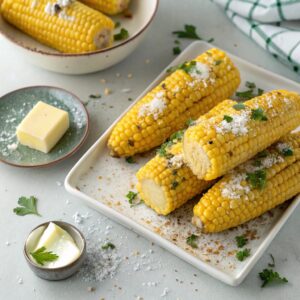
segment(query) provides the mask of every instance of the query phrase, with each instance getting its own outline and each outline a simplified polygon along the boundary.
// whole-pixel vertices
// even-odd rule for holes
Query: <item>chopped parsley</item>
[[[240,92],[236,92],[236,98],[237,96],[239,100],[248,100],[255,97],[253,90],[245,90],[247,91]]]
[[[171,189],[174,190],[178,187],[179,183],[178,181],[174,180],[171,184]]]
[[[272,254],[270,254],[270,255],[272,262],[273,263],[268,263],[268,266],[274,268],[275,266],[275,260]]]
[[[184,38],[189,39],[204,40],[197,34],[196,29],[197,28],[193,25],[190,25],[186,24],[184,26],[184,30],[181,30],[172,32],[173,34],[177,36],[177,38]],[[209,42],[213,42],[214,39],[211,38],[207,41]]]
[[[243,110],[247,107],[242,103],[238,103],[234,105],[233,104],[233,108],[238,111]]]
[[[256,167],[260,167],[262,164],[263,163],[259,160],[254,160],[256,161],[253,161],[252,165]]]
[[[191,118],[189,118],[186,122],[186,126],[190,127],[191,126],[195,125],[196,124],[195,120],[194,120]]]
[[[250,184],[252,188],[257,189],[262,189],[265,187],[266,183],[266,170],[264,169],[260,169],[262,170],[258,170],[252,173],[247,173],[247,175],[246,179]]]
[[[116,23],[115,21],[115,27],[113,28],[117,28],[121,26],[121,24],[118,20]]]
[[[30,214],[34,214],[38,216],[42,216],[38,213],[37,208],[37,198],[33,197],[35,196],[27,197],[23,197],[25,196],[18,198],[18,202],[19,206],[13,209],[13,211],[16,215],[20,216],[24,216]]]
[[[265,169],[260,169],[262,170],[258,170],[252,173],[247,173],[247,175],[246,179],[254,189],[262,189],[265,187],[266,183],[266,173]]]
[[[269,152],[266,150],[264,150],[260,152],[256,155],[258,158],[264,158],[268,156]]]
[[[190,235],[188,238],[187,236],[186,243],[192,247],[193,248],[198,248],[198,246],[196,242],[198,238],[198,236],[194,234]]]
[[[167,148],[173,145],[173,144],[182,140],[184,132],[184,130],[179,130],[171,135],[169,139],[164,143],[161,146],[157,151],[157,154],[162,157],[170,158],[174,156],[170,153],[168,153]]]
[[[215,63],[216,66],[220,65],[223,61],[224,60],[216,60]]]
[[[241,248],[245,246],[247,244],[248,240],[244,235],[240,235],[242,236],[236,236],[235,239],[238,247]]]
[[[99,99],[103,96],[100,94],[91,94],[90,96],[89,94],[89,98],[94,99]]]
[[[105,243],[107,244],[102,245],[102,247],[101,247],[103,250],[114,249],[116,248],[116,246],[110,242]]]
[[[256,84],[253,82],[246,81],[245,86],[250,89],[255,89],[256,88]]]
[[[242,250],[237,252],[236,254],[236,258],[240,261],[244,261],[246,258],[250,256],[250,251],[252,250],[248,249],[244,249]]]
[[[260,278],[263,282],[261,286],[261,287],[265,287],[268,283],[269,284],[273,282],[280,283],[287,283],[288,281],[285,277],[281,277],[278,272],[275,272],[271,269],[264,269],[263,271],[259,273],[259,276]]]
[[[180,45],[180,41],[179,40],[175,40],[174,43],[178,45]]]
[[[56,260],[60,257],[59,256],[51,251],[46,252],[46,248],[45,247],[41,247],[34,252],[30,252],[31,256],[34,258],[37,263],[43,266],[45,262],[51,262]]]
[[[132,164],[136,163],[136,162],[133,158],[132,156],[128,156],[130,157],[126,157],[125,160],[127,163]]]
[[[171,140],[169,141],[176,142],[181,141],[183,137],[184,133],[184,130],[180,130],[176,132],[171,135],[169,139]]]
[[[177,46],[173,48],[173,54],[176,55],[180,54],[181,52],[181,51],[180,47]]]
[[[176,66],[171,67],[167,69],[167,73],[173,72],[177,70],[182,70],[186,72],[187,73],[191,72],[191,70],[195,67],[196,63],[196,61],[193,61],[189,62],[185,62]]]
[[[231,116],[225,115],[224,116],[224,120],[229,123],[233,121],[233,118]]]
[[[129,191],[126,196],[128,198],[128,202],[132,205],[134,200],[136,199],[137,195],[138,194],[132,191]]]
[[[114,35],[114,40],[117,41],[123,40],[128,38],[129,37],[129,33],[128,32],[125,28],[121,28],[120,32]]]
[[[252,109],[251,112],[252,112],[251,115],[251,119],[258,121],[267,121],[268,119],[264,112],[265,111],[261,108],[256,108],[258,109]]]
[[[284,156],[292,156],[293,154],[293,150],[289,148],[284,148],[286,149],[282,149],[281,152]]]

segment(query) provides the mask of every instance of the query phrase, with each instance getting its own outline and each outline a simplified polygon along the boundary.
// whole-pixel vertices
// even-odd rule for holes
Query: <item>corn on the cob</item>
[[[158,86],[148,93],[130,109],[128,113],[117,123],[112,132],[108,142],[108,146],[111,150],[112,155],[117,156],[128,156],[147,151],[162,144],[171,134],[183,128],[187,120],[191,118],[195,119],[206,112],[218,103],[231,95],[239,85],[240,81],[239,71],[235,67],[229,57],[223,52],[217,49],[211,49],[197,57],[194,61],[182,64]]]
[[[201,227],[204,232],[218,232],[244,223],[258,216],[280,204],[294,196],[300,192],[300,133],[289,135],[278,142],[249,161],[241,165],[225,176],[218,182],[201,198],[199,202],[194,208],[194,213],[193,222],[196,226]]]
[[[136,175],[138,180],[137,189],[145,203],[159,214],[166,215],[182,205],[195,196],[199,194],[212,185],[212,182],[199,180],[184,163],[182,151],[182,143],[173,140],[178,138],[178,133],[173,139],[162,146],[157,155],[138,171]]]
[[[214,114],[209,117],[200,117],[197,121],[195,126],[191,127],[185,132],[183,142],[183,148],[185,159],[195,175],[200,179],[211,180],[223,175],[236,166],[252,157],[257,153],[261,151],[298,126],[300,122],[300,97],[297,93],[281,90],[277,90],[252,99],[241,104],[231,101],[227,101],[228,105],[221,112]]]
[[[76,1],[66,0],[3,0],[1,7],[1,13],[4,19],[40,42],[56,49],[62,52],[71,53],[80,53],[87,52],[107,47],[112,43],[113,38],[112,33],[114,28],[114,24],[112,20],[104,15]]]
[[[109,15],[114,15],[123,12],[128,7],[130,0],[81,0],[79,1],[97,10]]]

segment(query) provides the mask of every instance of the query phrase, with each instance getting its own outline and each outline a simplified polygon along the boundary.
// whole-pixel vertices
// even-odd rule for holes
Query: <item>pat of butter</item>
[[[56,260],[51,262],[45,262],[44,266],[50,268],[55,268],[65,266],[76,260],[80,255],[80,251],[73,239],[68,232],[62,229],[62,228],[51,222],[50,222],[40,238],[34,251],[41,248],[41,247],[45,247],[47,252],[50,251],[59,256]]]
[[[21,144],[40,151],[47,153],[53,148],[65,133],[69,127],[69,116],[67,112],[47,104],[41,101],[39,101],[27,115],[18,126],[16,134],[18,139]]]

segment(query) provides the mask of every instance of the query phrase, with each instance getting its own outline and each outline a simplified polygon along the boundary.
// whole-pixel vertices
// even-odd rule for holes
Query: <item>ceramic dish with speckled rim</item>
[[[115,29],[115,33],[119,32],[121,27],[125,28],[129,33],[129,38],[119,41],[115,41],[111,47],[85,53],[74,54],[70,53],[62,53],[43,45],[6,22],[0,15],[0,34],[4,37],[3,42],[7,42],[12,51],[16,51],[20,58],[25,60],[32,64],[51,71],[67,74],[86,74],[102,70],[112,66],[123,60],[134,51],[144,38],[153,20],[158,8],[159,0],[148,0],[146,1],[132,0],[129,9],[133,18],[125,18],[122,14],[112,17],[113,21],[122,23],[120,27]]]
[[[46,86],[32,86],[13,91],[5,95],[0,98],[0,161],[14,166],[23,167],[44,167],[52,165],[70,156],[76,152],[84,142],[88,134],[89,126],[89,120],[88,113],[81,101],[73,94],[61,88]],[[16,135],[16,128],[27,114],[39,100],[64,110],[68,112],[70,121],[70,127],[53,149],[47,154],[22,145],[18,143]]]

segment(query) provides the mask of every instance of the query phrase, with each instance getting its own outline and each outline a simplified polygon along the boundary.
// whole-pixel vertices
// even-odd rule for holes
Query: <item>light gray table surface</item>
[[[158,13],[145,40],[139,48],[123,62],[109,69],[99,73],[81,76],[66,76],[48,72],[27,64],[13,52],[9,51],[4,40],[0,39],[0,95],[21,87],[33,85],[52,85],[62,87],[75,93],[84,101],[88,101],[88,95],[92,93],[103,93],[103,87],[98,80],[105,77],[108,87],[114,91],[110,96],[104,98],[97,104],[87,106],[91,117],[91,130],[88,140],[77,154],[56,166],[46,169],[22,169],[0,164],[0,299],[66,299],[135,299],[139,296],[147,299],[300,299],[300,241],[299,237],[300,223],[300,207],[295,211],[266,252],[242,284],[237,287],[230,287],[197,270],[188,264],[136,234],[113,222],[82,204],[80,200],[68,194],[61,185],[67,173],[75,163],[101,134],[130,103],[126,98],[138,96],[147,86],[174,57],[172,51],[174,38],[170,33],[188,23],[196,25],[200,34],[207,39],[213,37],[215,44],[253,63],[299,82],[297,75],[278,62],[234,27],[221,10],[209,1],[188,1],[161,0]],[[122,257],[129,256],[128,260],[122,261],[114,277],[97,283],[88,283],[77,277],[59,282],[47,282],[36,277],[27,266],[22,253],[24,240],[31,229],[44,221],[61,219],[68,222],[74,223],[73,215],[77,212],[83,214],[90,212],[90,218],[84,222],[99,224],[98,237],[104,239],[108,236],[117,246],[117,253]],[[269,262],[269,252],[276,257],[278,271],[289,279],[289,284],[261,289],[258,274]],[[18,197],[34,195],[39,199],[38,208],[43,217],[30,216],[20,217],[13,214],[12,210],[16,205]],[[149,271],[142,265],[141,270],[134,271],[136,264],[141,263],[145,259],[154,269]],[[131,88],[132,92],[126,95],[120,91],[124,88]],[[160,298],[165,288],[169,289],[167,296]],[[114,76],[118,72],[122,74],[121,79]],[[87,287],[94,287],[95,291],[89,292]],[[134,74],[132,79],[127,78],[128,73]],[[145,59],[150,59],[151,63],[145,64]],[[138,257],[146,252],[146,258]],[[105,233],[108,225],[113,227]],[[149,249],[153,249],[153,253],[149,255]]]

